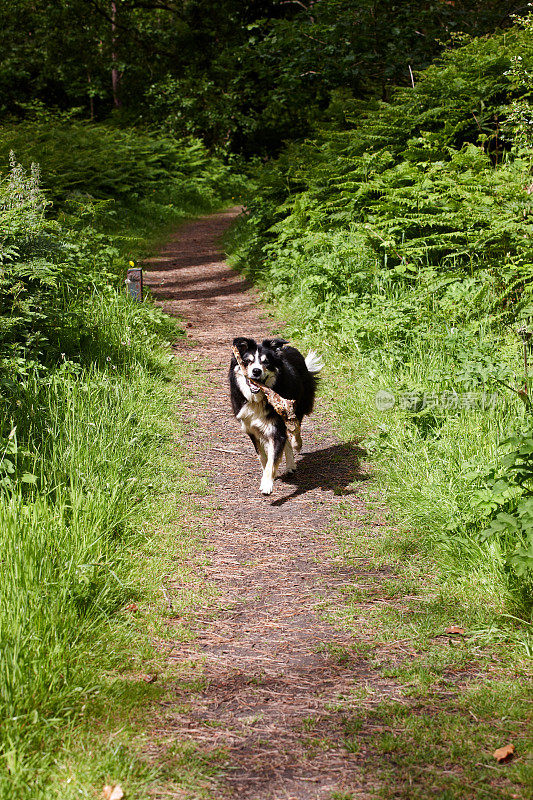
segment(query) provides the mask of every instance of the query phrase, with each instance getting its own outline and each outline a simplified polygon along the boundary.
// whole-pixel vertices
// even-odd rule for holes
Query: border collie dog
[[[320,358],[313,350],[305,357],[295,348],[287,345],[286,339],[265,339],[260,345],[252,338],[237,337],[233,341],[243,360],[248,377],[271,388],[283,398],[295,400],[294,410],[299,421],[312,412],[319,371],[324,367]],[[287,438],[285,422],[269,403],[261,390],[248,384],[234,356],[230,364],[229,377],[233,412],[241,424],[242,429],[251,439],[263,469],[260,491],[265,495],[271,494],[278,469],[284,453],[288,473],[295,472],[296,466],[293,449]]]

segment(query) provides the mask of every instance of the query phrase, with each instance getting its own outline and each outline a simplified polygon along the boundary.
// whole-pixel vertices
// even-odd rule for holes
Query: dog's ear
[[[274,338],[272,339],[267,339],[263,340],[262,345],[264,347],[275,351],[279,351],[289,342],[281,338]]]
[[[242,355],[248,350],[252,349],[256,344],[254,340],[249,338],[243,337],[237,337],[233,339],[233,345],[237,348],[241,355]]]

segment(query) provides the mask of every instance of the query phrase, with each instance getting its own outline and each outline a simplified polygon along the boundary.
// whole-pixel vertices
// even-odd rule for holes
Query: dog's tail
[[[323,369],[324,365],[321,357],[314,351],[309,351],[309,352],[305,359],[305,362],[308,370],[312,375],[317,376],[319,372]]]

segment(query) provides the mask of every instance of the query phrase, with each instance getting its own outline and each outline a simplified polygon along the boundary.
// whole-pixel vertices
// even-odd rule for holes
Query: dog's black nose
[[[253,368],[252,371],[252,377],[255,378],[260,378],[262,373],[262,370],[259,368]]]

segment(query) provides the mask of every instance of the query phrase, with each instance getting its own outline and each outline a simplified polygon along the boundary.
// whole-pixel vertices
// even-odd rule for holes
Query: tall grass
[[[0,799],[49,798],[51,770],[65,729],[102,690],[106,674],[121,663],[115,616],[133,596],[131,548],[138,542],[140,525],[150,514],[151,500],[172,466],[179,483],[184,470],[169,436],[173,426],[173,360],[168,343],[181,335],[178,325],[149,302],[135,303],[122,293],[127,260],[142,255],[169,224],[222,203],[226,193],[223,164],[211,160],[199,143],[170,140],[133,131],[120,133],[89,126],[74,126],[68,130],[51,123],[0,129],[0,221],[0,538],[1,566],[0,623]],[[42,161],[42,187],[38,170],[30,161]],[[7,157],[12,146],[19,152]]]
[[[166,383],[172,376],[168,352],[148,334],[149,318],[142,325],[143,309],[117,295],[113,299],[94,297],[86,309],[96,330],[131,331],[131,342],[123,342],[120,358],[111,336],[108,354],[101,362],[101,340],[84,354],[88,366],[66,365],[44,378],[32,370],[20,387],[19,400],[28,411],[17,428],[19,454],[36,479],[36,484],[18,483],[15,489],[0,494],[0,543],[2,554],[2,591],[0,595],[0,711],[3,722],[0,732],[0,797],[45,796],[46,768],[63,727],[98,688],[97,674],[113,663],[113,646],[107,639],[107,621],[130,597],[128,552],[161,469],[162,443],[169,437],[164,428],[173,405]],[[177,333],[170,322],[166,323],[168,333]]]

